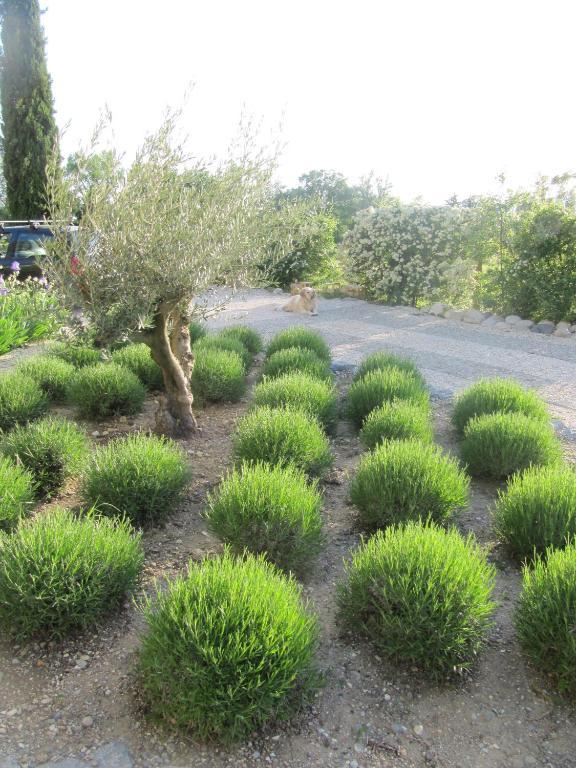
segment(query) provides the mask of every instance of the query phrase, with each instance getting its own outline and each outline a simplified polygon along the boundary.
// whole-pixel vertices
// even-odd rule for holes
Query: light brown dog
[[[292,297],[288,303],[282,307],[283,311],[301,314],[317,315],[316,306],[317,303],[315,290],[310,287],[303,287],[299,292],[299,294]]]

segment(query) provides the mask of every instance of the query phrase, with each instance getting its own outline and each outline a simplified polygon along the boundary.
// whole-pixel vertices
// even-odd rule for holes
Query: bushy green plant
[[[146,389],[135,374],[125,368],[113,363],[100,363],[95,365],[84,366],[76,371],[69,384],[68,395],[70,400],[77,408],[80,416],[95,419],[104,419],[120,415],[132,415],[138,413],[142,408],[146,394]]]
[[[6,431],[19,424],[23,424],[38,418],[46,412],[49,404],[47,396],[33,379],[18,372],[12,371],[0,375],[0,431]]]
[[[256,554],[264,553],[269,561],[286,571],[303,571],[323,545],[322,497],[315,482],[309,484],[304,473],[294,467],[271,466],[267,464],[258,463],[253,465],[245,465],[239,470],[233,470],[224,479],[214,493],[210,495],[206,516],[210,529],[239,555],[246,549]]]
[[[0,451],[29,470],[34,479],[35,494],[41,499],[57,494],[67,479],[80,472],[85,462],[88,452],[88,441],[83,431],[74,423],[65,419],[50,417],[25,425],[16,427],[0,440]]]
[[[276,334],[269,343],[266,354],[267,359],[280,350],[294,347],[298,347],[311,350],[321,359],[329,363],[331,362],[331,354],[329,346],[324,340],[321,335],[303,326],[292,326]]]
[[[246,392],[245,367],[240,356],[235,352],[217,348],[203,348],[199,350],[195,348],[196,357],[191,382],[192,390],[195,396],[201,401],[217,401],[237,402]]]
[[[189,324],[190,341],[192,345],[197,341],[205,336],[207,332],[204,324],[198,321],[194,321]]]
[[[143,343],[126,345],[114,351],[111,356],[114,363],[123,367],[134,373],[146,388],[150,390],[159,390],[163,388],[164,384],[162,370],[151,357],[150,347]]]
[[[551,426],[540,419],[535,419],[520,413],[496,413],[475,417],[468,422],[461,445],[461,457],[473,476],[503,479],[516,472],[526,469],[530,466],[544,466],[558,462],[562,454],[560,445]]]
[[[361,458],[358,468],[350,486],[350,497],[360,514],[360,523],[364,529],[371,530],[410,520],[427,519],[442,523],[453,517],[457,511],[468,505],[468,478],[455,460],[443,454],[439,447],[416,440],[393,440],[381,444]]]
[[[473,417],[494,413],[519,413],[546,421],[550,418],[547,407],[543,400],[533,391],[524,389],[518,382],[510,379],[495,378],[479,380],[460,394],[456,399],[452,416],[453,423],[460,435],[464,432],[465,427]]]
[[[513,476],[509,482],[505,492],[500,492],[494,515],[497,534],[514,557],[522,561],[533,557],[535,553],[542,554],[550,547],[560,549],[576,537],[576,474],[573,469],[567,466],[558,465],[550,467],[531,467],[524,472]]]
[[[47,338],[55,333],[63,319],[63,314],[57,295],[49,289],[45,280],[36,278],[18,279],[18,273],[14,272],[5,279],[0,276],[0,356],[28,342]]]
[[[85,366],[91,366],[96,364],[102,362],[102,355],[101,351],[90,346],[69,341],[70,342],[56,342],[50,345],[47,351],[48,355],[61,359],[77,368],[81,368]]]
[[[263,348],[263,343],[261,335],[255,329],[248,326],[240,325],[228,327],[222,330],[218,335],[220,337],[236,339],[242,343],[250,353],[253,359]]]
[[[292,464],[311,476],[320,476],[331,466],[333,458],[328,440],[322,428],[316,420],[299,410],[288,408],[276,408],[260,407],[249,413],[237,423],[233,438],[233,454],[236,462],[264,462],[274,465],[283,465]]]
[[[222,335],[207,335],[198,340],[194,345],[194,354],[198,356],[203,353],[209,350],[217,350],[231,352],[237,354],[240,358],[243,364],[245,373],[249,370],[252,364],[252,355],[240,340]]]
[[[422,385],[411,373],[395,368],[389,368],[385,370],[376,370],[366,373],[364,377],[353,382],[348,392],[347,401],[347,412],[350,419],[357,428],[361,427],[365,418],[371,411],[387,402],[396,401],[408,401],[424,409],[429,408],[429,394]]]
[[[10,530],[31,508],[34,498],[33,479],[30,473],[22,467],[14,464],[9,458],[0,455],[0,530]]]
[[[356,370],[354,380],[362,379],[369,372],[386,370],[390,368],[397,368],[410,374],[424,385],[424,380],[416,365],[410,360],[390,352],[382,351],[378,351],[364,358]]]
[[[329,363],[319,358],[315,353],[308,349],[297,347],[290,347],[278,351],[268,357],[263,366],[262,371],[262,376],[272,379],[283,375],[289,373],[299,372],[319,379],[332,381],[332,374]]]
[[[576,547],[573,543],[561,550],[548,549],[545,557],[537,557],[532,566],[525,566],[523,570],[523,586],[515,617],[516,630],[522,647],[537,669],[552,677],[560,690],[573,697],[576,693],[576,637],[574,630],[576,623]]]
[[[61,359],[47,356],[38,356],[22,362],[17,366],[16,371],[34,380],[52,403],[62,403],[66,398],[68,383],[75,370],[73,366]]]
[[[433,433],[429,410],[408,401],[399,400],[385,403],[368,414],[364,420],[360,435],[360,440],[366,448],[371,449],[385,440],[398,439],[416,439],[426,442],[431,442]]]
[[[191,477],[186,457],[177,444],[165,438],[151,435],[134,434],[113,441],[95,451],[82,478],[81,495],[87,505],[96,505],[102,514],[126,516],[137,526],[156,524],[162,521],[170,514],[181,499],[185,488]]]
[[[262,381],[253,389],[253,402],[255,406],[281,407],[286,406],[300,409],[314,417],[321,423],[328,432],[333,432],[336,426],[338,415],[337,397],[335,389],[330,383],[303,373],[295,372],[285,374],[277,378]]]
[[[245,738],[267,722],[286,718],[317,688],[318,678],[313,664],[318,632],[316,619],[302,603],[300,590],[294,581],[284,576],[263,559],[250,555],[237,560],[227,552],[221,557],[205,560],[199,564],[190,563],[188,575],[172,580],[166,589],[159,589],[155,601],[144,603],[144,614],[148,625],[138,654],[141,685],[152,716],[174,727],[191,732],[197,738],[230,742]]]
[[[54,509],[42,513],[33,519],[23,520],[11,535],[0,537],[0,623],[6,632],[19,638],[37,635],[61,637],[73,631],[94,625],[106,614],[120,605],[137,584],[144,559],[139,535],[135,534],[127,522],[97,517],[92,511],[76,518],[69,510]]]
[[[411,522],[403,526],[394,526],[377,533],[361,545],[347,568],[347,579],[340,587],[338,595],[339,615],[344,627],[369,639],[379,652],[394,660],[417,666],[434,677],[443,677],[455,671],[467,670],[472,666],[484,643],[494,608],[492,598],[495,570],[471,535],[464,539],[455,529],[445,530],[437,526]]]

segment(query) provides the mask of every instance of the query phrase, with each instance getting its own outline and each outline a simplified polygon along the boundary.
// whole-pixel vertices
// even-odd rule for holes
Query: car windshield
[[[46,252],[43,241],[43,236],[39,234],[26,233],[19,235],[15,249],[15,255],[22,257],[35,257],[45,255]]]

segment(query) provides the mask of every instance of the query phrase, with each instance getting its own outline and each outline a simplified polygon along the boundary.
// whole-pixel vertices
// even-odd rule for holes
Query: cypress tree
[[[44,35],[40,20],[40,9],[38,0],[0,0],[2,55],[0,62],[0,86],[7,204],[11,215],[15,218],[36,218],[45,213],[46,165],[57,140],[51,83],[46,64]]]

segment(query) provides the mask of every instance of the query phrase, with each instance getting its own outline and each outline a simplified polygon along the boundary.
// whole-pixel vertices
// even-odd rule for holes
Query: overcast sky
[[[48,59],[60,128],[69,123],[64,145],[66,154],[87,138],[105,103],[112,109],[117,145],[129,155],[159,123],[166,105],[181,105],[186,89],[194,83],[183,118],[195,154],[219,154],[229,143],[243,108],[263,121],[265,136],[281,124],[285,147],[279,170],[280,181],[292,185],[304,171],[321,168],[338,170],[354,180],[371,171],[391,181],[394,192],[409,200],[419,195],[432,202],[441,202],[456,192],[459,196],[492,191],[496,174],[504,170],[511,185],[528,185],[540,173],[576,172],[576,81],[575,51],[576,3],[570,0],[305,0],[43,0]]]

